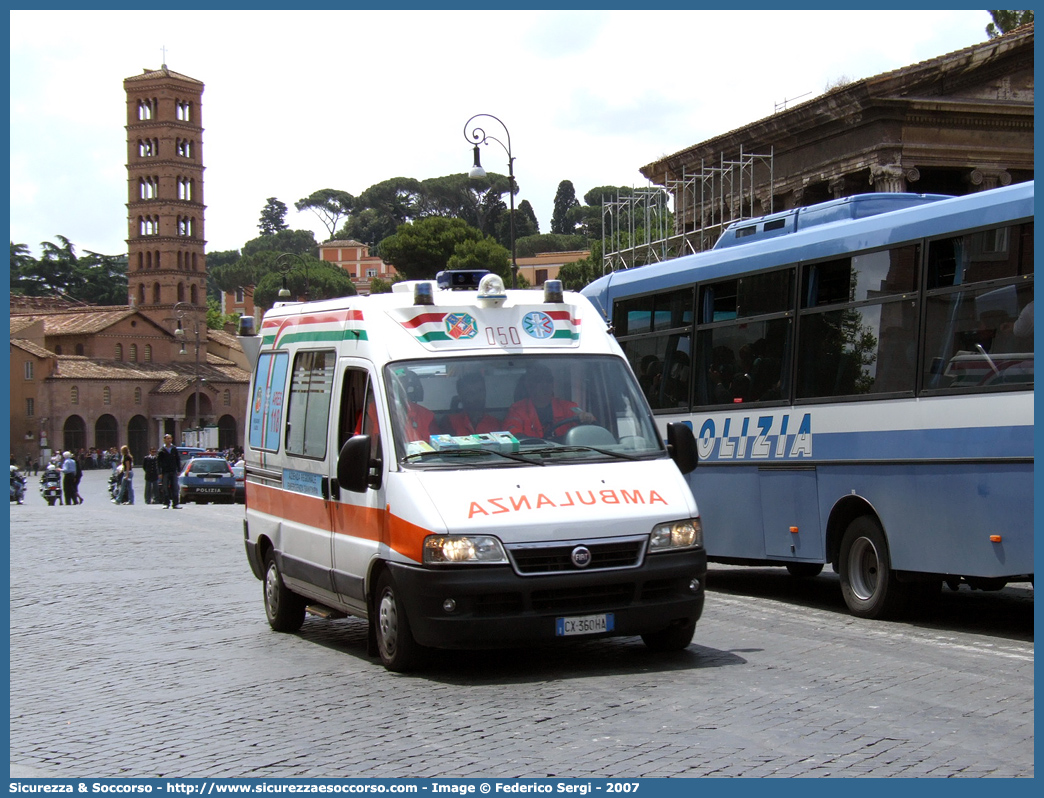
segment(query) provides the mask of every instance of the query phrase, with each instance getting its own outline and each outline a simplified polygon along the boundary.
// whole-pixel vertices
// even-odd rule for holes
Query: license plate
[[[610,632],[614,630],[614,615],[610,613],[593,615],[556,618],[556,636],[568,636],[592,634]]]
[[[204,477],[204,481],[210,483],[216,482],[218,481],[218,477]]]

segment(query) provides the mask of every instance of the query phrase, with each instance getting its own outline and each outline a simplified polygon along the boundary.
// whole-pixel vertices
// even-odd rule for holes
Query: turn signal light
[[[994,543],[998,543],[1002,542],[1002,538],[1001,535],[996,535],[996,534],[990,536],[990,541]]]

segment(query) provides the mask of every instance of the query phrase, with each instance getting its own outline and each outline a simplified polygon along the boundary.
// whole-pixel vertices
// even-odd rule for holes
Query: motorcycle
[[[10,498],[11,502],[17,502],[20,506],[23,502],[25,493],[25,477],[19,472],[15,466],[11,466],[10,478],[11,480],[11,493]]]
[[[49,506],[53,506],[57,503],[61,503],[61,474],[56,469],[48,468],[41,477],[40,493]]]

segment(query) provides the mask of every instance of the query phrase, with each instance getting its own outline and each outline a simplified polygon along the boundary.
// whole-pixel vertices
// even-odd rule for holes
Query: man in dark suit
[[[164,445],[157,454],[157,463],[160,481],[165,497],[165,508],[180,509],[179,500],[178,475],[181,468],[180,456],[177,449],[173,444],[172,436],[168,433],[164,438]]]

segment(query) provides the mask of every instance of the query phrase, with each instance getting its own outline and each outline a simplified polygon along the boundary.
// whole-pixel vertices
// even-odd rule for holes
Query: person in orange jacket
[[[504,423],[486,411],[486,388],[484,378],[480,372],[470,371],[458,378],[456,386],[457,396],[460,401],[460,412],[453,413],[446,418],[449,434],[459,436],[500,431],[504,430]]]
[[[528,397],[511,404],[504,422],[506,429],[518,438],[530,437],[543,438],[560,436],[569,429],[581,423],[591,423],[596,419],[573,402],[555,397],[552,372],[545,366],[539,365],[528,368],[522,380]]]

